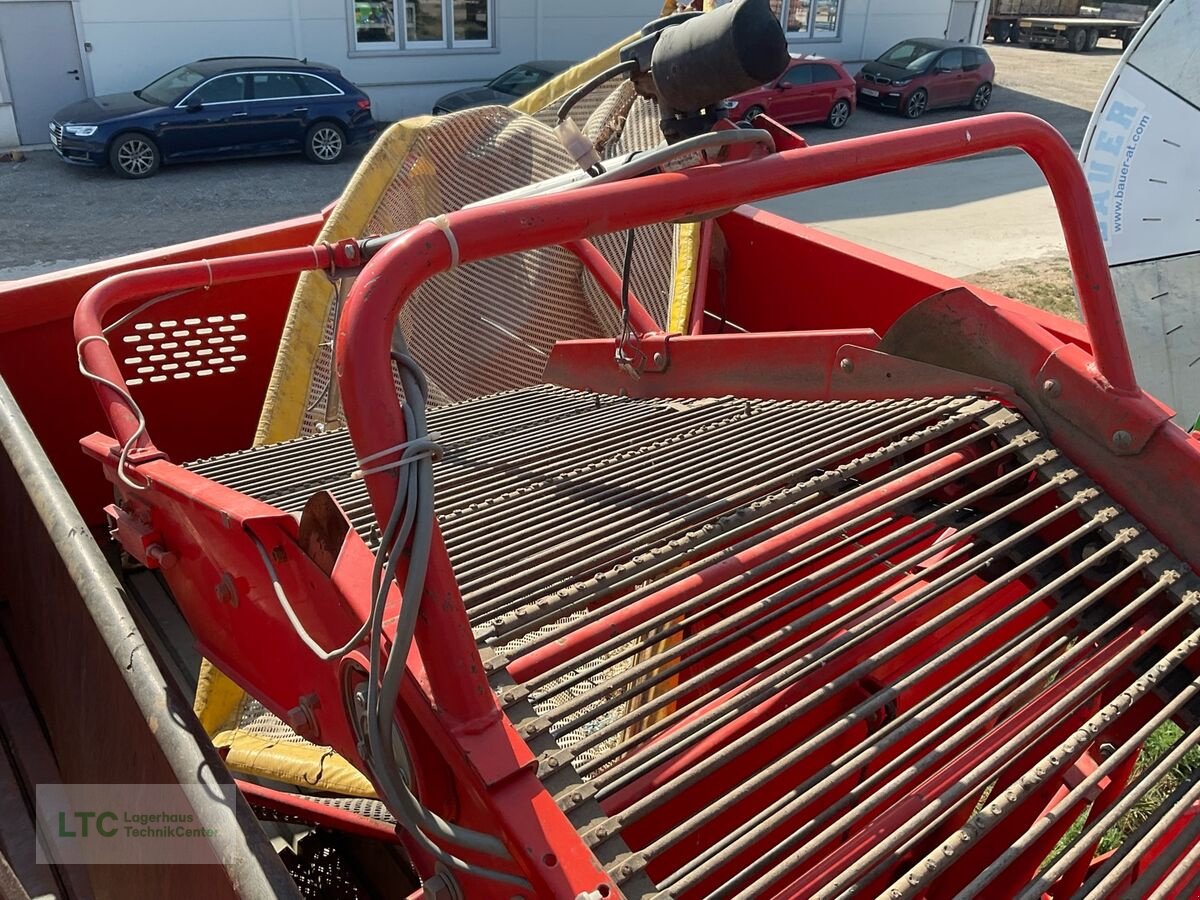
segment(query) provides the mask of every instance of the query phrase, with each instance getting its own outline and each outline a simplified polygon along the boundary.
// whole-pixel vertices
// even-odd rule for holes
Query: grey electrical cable
[[[414,439],[406,442],[393,510],[384,529],[372,573],[372,603],[370,616],[351,640],[337,650],[327,651],[312,638],[298,618],[279,579],[276,568],[259,536],[247,529],[263,561],[278,601],[296,633],[310,650],[322,660],[338,658],[360,643],[369,631],[371,676],[368,680],[367,718],[368,726],[368,764],[390,808],[421,847],[448,866],[481,877],[529,889],[527,880],[462,860],[435,844],[430,835],[481,854],[504,858],[512,858],[504,844],[492,835],[455,826],[423,806],[411,791],[409,756],[402,740],[396,745],[392,717],[413,636],[433,538],[432,471],[424,413],[427,384],[416,362],[405,354],[394,354],[408,401],[404,405],[405,423]],[[388,593],[415,525],[426,537],[408,549],[413,562],[401,597],[417,597],[418,603],[404,603],[382,685],[373,673],[378,672],[382,640],[382,621]],[[398,772],[394,773],[387,763],[399,759]],[[389,682],[387,672],[397,672]]]
[[[408,440],[403,455],[413,457],[398,476],[394,505],[383,530],[372,576],[373,599],[370,621],[370,667],[366,707],[368,756],[367,763],[384,797],[421,846],[450,867],[492,880],[529,888],[527,880],[466,862],[434,844],[425,832],[462,847],[492,856],[511,858],[505,845],[494,836],[454,826],[423,806],[411,792],[408,749],[395,743],[394,711],[413,638],[431,549],[434,517],[432,461],[418,446],[429,438],[424,415],[428,387],[417,363],[408,354],[402,336],[397,337],[398,352],[393,353],[405,395],[404,412]],[[402,606],[382,679],[378,678],[382,645],[382,622],[385,603],[401,557],[408,555],[409,567],[402,593]]]
[[[763,144],[771,153],[775,151],[775,141],[768,131],[760,129],[734,129],[710,132],[672,144],[662,146],[633,157],[630,161],[593,178],[573,183],[568,189],[584,189],[595,185],[618,181],[646,174],[670,162],[699,151],[747,143]]]
[[[106,335],[113,330],[152,306],[198,289],[188,288],[168,292],[149,299],[108,325],[102,327],[100,335],[85,336],[77,344],[77,359],[79,371],[85,378],[105,386],[121,396],[133,413],[137,421],[137,427],[132,435],[123,443],[118,458],[116,473],[120,481],[132,490],[147,490],[148,484],[139,484],[131,480],[126,473],[128,458],[133,446],[140,437],[146,433],[147,424],[144,414],[130,392],[125,388],[92,372],[86,365],[83,359],[83,346],[90,340],[100,340],[108,344]]]

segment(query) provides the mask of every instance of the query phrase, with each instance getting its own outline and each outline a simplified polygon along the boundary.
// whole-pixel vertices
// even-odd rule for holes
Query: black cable
[[[630,300],[632,265],[635,242],[635,229],[631,228],[627,233],[622,272],[621,299],[621,332],[617,342],[615,355],[618,365],[632,369],[635,372],[640,372],[645,358],[638,347],[636,340],[630,341],[633,336],[631,325],[631,307]],[[636,362],[628,352],[631,342],[639,358]]]
[[[630,228],[627,233],[622,273],[621,298],[621,303],[623,338],[629,327],[631,312],[630,304],[631,272],[635,241],[635,228]]]
[[[637,66],[636,60],[628,60],[603,71],[573,91],[560,105],[557,115],[557,121],[561,122],[565,120],[574,106],[581,100],[602,84],[619,75],[634,71]]]

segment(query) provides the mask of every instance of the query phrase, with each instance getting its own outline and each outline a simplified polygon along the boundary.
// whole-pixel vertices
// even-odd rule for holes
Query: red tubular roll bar
[[[1006,148],[1020,148],[1040,166],[1055,199],[1099,376],[1118,394],[1139,395],[1099,230],[1084,177],[1069,146],[1058,132],[1042,120],[1026,114],[1006,113],[781,152],[763,159],[726,166],[707,166],[464,210],[448,216],[460,264],[668,220],[696,218],[742,203]],[[423,223],[393,240],[368,262],[351,291],[338,327],[337,373],[349,430],[360,458],[393,448],[406,439],[398,397],[379,387],[391,383],[389,349],[392,326],[408,297],[424,280],[452,265],[448,238],[432,224]],[[395,488],[393,472],[382,472],[365,479],[377,517],[386,522]]]

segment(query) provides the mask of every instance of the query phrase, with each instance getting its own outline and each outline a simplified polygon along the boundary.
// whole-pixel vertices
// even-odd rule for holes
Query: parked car
[[[474,107],[489,105],[506,105],[537,88],[576,63],[562,60],[540,60],[519,64],[509,69],[482,87],[464,89],[446,94],[437,100],[432,109],[433,114],[438,115]]]
[[[765,113],[782,124],[790,125],[822,121],[834,129],[843,127],[854,111],[856,103],[855,82],[838,61],[817,56],[794,57],[782,74],[775,81],[731,98],[726,105],[736,117],[748,121],[760,114]]]
[[[61,109],[50,124],[51,143],[62,159],[70,163],[93,166],[110,165],[117,174],[129,178],[149,178],[165,163],[302,152],[314,163],[327,164],[341,160],[348,145],[373,138],[379,129],[372,116],[370,99],[331,65],[288,58],[207,58],[176,68],[137,91],[91,98]]]
[[[930,108],[965,105],[977,111],[986,109],[991,99],[995,67],[987,53],[980,47],[931,38],[918,38],[901,41],[872,62],[867,63],[855,77],[858,102],[897,111],[908,118],[917,118]]]

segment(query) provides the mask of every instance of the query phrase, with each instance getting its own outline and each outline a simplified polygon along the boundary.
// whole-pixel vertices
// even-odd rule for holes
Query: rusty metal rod
[[[850,685],[883,663],[932,635],[939,629],[1079,538],[1091,532],[1104,520],[1098,515],[1057,540],[1046,549],[1013,567],[1009,572],[933,617],[881,652],[869,657],[807,696],[804,701],[793,705],[730,742],[721,755],[709,758],[659,785],[621,811],[617,817],[623,825],[659,807],[678,791],[695,783],[718,768],[739,751],[752,745],[812,709],[821,701]],[[1026,533],[1045,526],[1043,519],[996,545],[992,553],[1000,552],[1023,539]],[[928,600],[939,595],[947,579],[944,575],[919,592]],[[1054,588],[1047,586],[1032,595],[1047,594]],[[1072,577],[1082,570],[1085,566],[1081,564],[1071,569]]]
[[[1196,888],[1189,886],[1180,892],[1180,881],[1200,865],[1200,815],[1193,814],[1191,820],[1169,844],[1158,852],[1153,861],[1130,887],[1130,893],[1135,896],[1148,894],[1147,900],[1166,900],[1171,895],[1182,897],[1196,897]],[[1161,881],[1151,893],[1149,890],[1161,877]],[[1200,877],[1200,871],[1193,878],[1193,882]]]
[[[1200,816],[1192,814],[1192,818],[1169,843],[1155,852],[1152,862],[1143,869],[1135,882],[1129,886],[1129,894],[1133,896],[1145,896],[1146,900],[1166,900],[1170,894],[1174,894],[1184,879],[1200,860]],[[1172,804],[1172,811],[1178,810],[1178,816],[1189,815],[1191,803]],[[1189,686],[1200,683],[1199,678]],[[1166,803],[1158,809],[1166,810]],[[1181,894],[1181,896],[1194,896],[1194,894]]]
[[[813,545],[808,536],[816,519],[833,515],[843,528],[871,520],[871,515],[858,515],[843,522],[839,511],[885,488],[891,490],[921,468],[940,461],[983,439],[972,432],[920,458],[847,490],[835,493],[835,488],[856,473],[877,466],[910,448],[911,440],[897,441],[821,475],[801,490],[828,495],[816,506],[798,510],[796,514],[766,529],[754,529],[742,540],[721,545],[716,553],[646,585],[647,573],[641,572],[642,587],[638,591],[620,596],[620,606],[626,610],[646,608],[646,613],[625,624],[631,630],[652,618],[654,608],[675,610],[695,597],[696,593],[724,583],[714,580],[714,573],[744,579],[752,569],[759,576],[773,571],[780,548],[797,557]],[[601,622],[610,613],[604,608],[593,610],[588,622],[573,621],[560,632],[546,636],[509,667],[514,677],[533,688],[560,677],[574,668],[575,651],[601,653],[619,646],[619,635],[599,644],[587,640],[589,622]],[[562,649],[561,642],[569,629],[572,641],[569,649]],[[917,433],[944,434],[941,424]],[[606,624],[603,634],[608,637],[612,627]],[[1002,429],[988,429],[988,435]],[[669,591],[669,601],[663,597]]]
[[[1139,572],[1148,562],[1141,558],[1076,603],[1057,611],[1054,616],[1010,639],[925,698],[766,807],[726,838],[659,883],[659,887],[687,891],[711,869],[721,867],[753,843],[755,836],[772,829],[818,798],[851,770],[872,764],[883,752],[956,702],[964,693],[978,686],[979,676],[1004,669],[1061,630],[1063,626],[1098,602],[1118,583]],[[1061,635],[999,682],[890,762],[871,778],[882,782],[888,768],[895,768],[948,730],[957,728],[956,739],[964,739],[970,728],[958,725],[977,708],[991,718],[997,713],[988,706],[994,697],[1012,703],[1003,694],[1011,684],[1026,689],[1037,680],[1037,675],[1020,682],[1021,672],[1036,672],[1036,667],[1056,655],[1052,648],[1066,641]],[[795,749],[797,755],[811,752],[879,708],[876,697],[870,697],[842,716],[830,727]],[[695,826],[690,819],[642,850],[650,857],[687,835]],[[943,662],[937,657],[885,691],[889,696],[919,682]],[[752,872],[793,839],[790,835],[737,875],[724,889]],[[737,800],[727,795],[706,811],[706,815],[719,815]],[[833,807],[821,812],[826,818],[844,804],[840,799]],[[754,788],[752,783],[737,788],[738,796]],[[1052,666],[1062,666],[1061,660],[1052,659]],[[752,782],[764,781],[757,772]],[[696,876],[685,881],[684,876],[694,872]],[[899,785],[891,780],[889,786],[895,790]]]
[[[825,667],[835,654],[843,653],[905,619],[916,609],[937,598],[945,588],[960,583],[996,554],[1021,541],[1027,535],[1019,533],[928,583],[902,605],[872,615],[838,635],[820,650],[825,652],[807,654],[785,669],[783,677],[775,681],[777,688],[792,684],[820,668]],[[851,671],[806,697],[805,702],[794,704],[783,715],[783,720],[772,719],[751,731],[749,735],[758,735],[764,726],[774,721],[781,725],[805,712],[821,700],[854,682],[860,676],[923,638],[931,625],[927,622],[892,646],[888,651],[854,667]],[[686,736],[675,735],[669,746],[654,745],[644,752],[632,754],[594,779],[602,797],[619,775],[624,783],[634,774],[644,774],[664,757],[677,755]],[[1035,564],[1027,561],[996,581],[968,596],[932,620],[939,627],[1008,584]],[[726,723],[736,717],[738,710],[734,707],[731,717],[720,719],[708,712],[688,724],[689,731],[704,728],[706,734]],[[1069,509],[1059,508],[1028,528],[1029,532],[1065,514]],[[636,773],[626,774],[636,761],[638,768]],[[1088,530],[1093,526],[1085,525],[1081,529]]]
[[[672,496],[662,497],[660,488],[640,491],[613,472],[597,488],[620,502],[587,507],[564,502],[561,521],[554,528],[555,540],[548,544],[543,532],[518,521],[485,536],[493,542],[488,552],[472,556],[470,585],[465,593],[476,615],[503,612],[503,599],[511,598],[518,603],[539,592],[539,583],[529,576],[546,573],[548,582],[561,581],[574,562],[593,565],[599,548],[607,558],[619,557],[622,546],[616,537],[647,543],[673,536],[693,522],[716,516],[737,506],[746,498],[761,496],[803,480],[817,457],[802,432],[793,437],[789,429],[765,422],[761,438],[753,438],[746,429],[739,430],[739,437],[711,448],[673,453],[674,465],[649,467],[658,484],[677,484]],[[522,561],[519,570],[508,575],[515,557]],[[505,577],[495,577],[498,569],[506,571]],[[901,411],[896,418],[901,421],[907,414]],[[860,442],[869,437],[856,435]]]
[[[725,512],[732,503],[723,500],[708,502],[701,498],[691,503],[671,505],[655,516],[638,516],[626,511],[615,534],[604,531],[592,533],[588,542],[578,544],[572,553],[560,553],[561,539],[533,558],[523,558],[521,566],[506,577],[495,579],[486,591],[469,592],[474,616],[491,615],[563,582],[563,567],[572,561],[581,562],[590,561],[596,546],[602,546],[608,558],[616,558],[639,549],[649,542],[669,539],[688,527],[688,521],[694,522]],[[818,465],[823,453],[797,448],[801,455],[792,466],[783,466],[778,477],[739,492],[737,498],[759,496],[803,478],[809,469]],[[727,476],[719,483],[732,485],[744,482],[760,470],[773,468],[775,461],[769,460],[754,465],[725,470]],[[896,431],[907,430],[903,423],[903,413],[896,417]],[[587,531],[590,524],[586,521],[577,525],[576,531]],[[869,438],[865,435],[855,435],[865,443]]]
[[[1190,613],[1194,603],[1180,605],[1117,651],[1101,664],[1084,671],[1076,684],[1074,676],[1065,677],[1050,688],[1047,697],[1058,697],[1018,732],[991,751],[968,772],[963,773],[944,789],[935,802],[926,803],[922,809],[913,811],[897,828],[860,855],[833,880],[826,883],[814,896],[820,900],[854,894],[888,865],[897,846],[917,834],[925,834],[971,792],[981,789],[1002,765],[1015,753],[1079,708],[1088,699],[1105,686],[1115,673],[1131,664],[1181,618]],[[1157,593],[1165,587],[1157,584],[1148,589]],[[851,852],[849,843],[844,850]]]
[[[621,704],[628,691],[615,690],[653,671],[649,677],[628,689],[640,692],[672,676],[679,668],[697,663],[739,639],[782,617],[806,601],[807,594],[797,595],[802,587],[823,581],[835,572],[871,556],[896,538],[889,534],[837,560],[820,573],[809,576],[746,607],[712,626],[686,638],[668,649],[617,674],[587,693],[574,698],[553,711],[553,715],[561,718],[597,701],[597,695],[605,695],[593,713]],[[933,462],[908,474],[916,485],[889,501],[886,508],[909,502],[941,486],[960,480],[968,473],[1010,454],[1019,442],[1015,439],[1008,444],[970,461],[961,451]],[[777,565],[783,554],[711,588],[699,596],[709,605],[730,586],[752,592],[760,585],[762,577]],[[787,557],[801,557],[801,562],[792,568],[807,566],[811,561],[806,550],[829,540],[831,535],[818,517],[806,523],[808,531],[819,531],[818,536],[785,552]],[[861,499],[871,507],[848,522],[839,522],[839,528],[854,527],[879,515],[881,510],[867,494]],[[910,524],[906,529],[915,529],[937,521],[940,510]],[[759,644],[764,648],[787,637],[791,632],[779,632]],[[662,666],[672,660],[682,660],[677,666]]]
[[[534,696],[536,700],[549,699],[583,680],[591,680],[601,672],[637,655],[645,642],[657,643],[687,631],[689,627],[721,613],[740,599],[754,592],[754,588],[745,588],[707,605],[691,601],[676,610],[669,610],[658,614],[638,628],[621,632],[612,639],[623,641],[614,648],[590,652],[586,658],[576,658],[575,667],[562,680],[540,689]],[[813,561],[838,554],[880,530],[896,523],[896,518],[886,518],[870,524],[859,531],[846,530],[841,538],[815,551]],[[728,668],[728,660],[723,660],[712,669],[706,670],[700,678],[710,680]],[[772,575],[756,588],[765,588],[780,576]],[[586,740],[572,746],[577,747],[597,737],[597,733],[591,733]],[[872,561],[858,567],[853,571],[861,571],[876,564]],[[688,680],[693,688],[700,686],[700,681]],[[922,532],[922,536],[909,540],[913,544],[929,533]],[[635,632],[643,634],[645,638],[640,641],[634,637]],[[790,623],[786,627],[796,630],[796,623]],[[601,663],[594,670],[592,662]]]
[[[1018,806],[1085,751],[1110,726],[1119,719],[1200,646],[1200,630],[1197,630],[1163,657],[1146,673],[1136,679],[1014,783],[1003,788],[997,787],[989,801],[958,830],[911,868],[907,874],[895,882],[890,889],[897,898],[912,896],[930,877],[934,878],[969,844],[979,841]],[[993,880],[1031,842],[1031,836],[1042,833],[1055,819],[1051,815],[1038,821],[1043,827],[1039,832],[1033,827],[1007,851],[965,888],[959,897],[973,897]],[[1067,796],[1073,802],[1062,801],[1054,807],[1061,815],[1086,793],[1077,786]],[[1120,760],[1109,759],[1104,762],[1105,769],[1112,769]],[[1102,778],[1094,773],[1083,782],[1094,784]]]
[[[885,505],[838,525],[837,531],[824,533],[787,551],[788,557],[800,557],[797,561],[778,569],[776,557],[738,574],[733,578],[735,593],[727,594],[729,582],[722,582],[634,627],[640,628],[675,621],[662,635],[666,637],[684,629],[693,619],[679,617],[697,608],[701,617],[722,610],[730,603],[760,592],[774,582],[792,577],[843,548],[846,538],[826,547],[821,546],[837,534],[848,534],[850,529],[866,524],[866,531],[855,532],[858,540],[887,523],[870,521],[887,511],[901,509],[940,486],[936,478],[892,500]],[[762,599],[757,605],[735,613],[734,618],[752,618],[757,607],[767,607],[779,601],[788,601],[786,606],[771,610],[772,619],[791,611],[814,593],[801,590],[811,585],[821,592],[826,592],[899,550],[885,550],[924,528],[939,526],[973,502],[985,496],[1003,484],[1035,470],[1040,463],[1031,463],[1021,467],[1018,474],[1011,473],[906,524],[882,536]],[[552,670],[559,673],[568,665],[575,666],[603,656],[607,662],[619,658],[618,651],[622,638],[634,629],[614,635],[598,647],[586,649],[588,656],[578,655]],[[688,650],[687,642],[702,643],[704,639],[718,633],[705,630],[672,649],[673,656],[683,656]],[[919,553],[910,563],[922,560],[953,544],[954,539],[946,538]],[[960,468],[954,471],[961,475],[990,461],[982,457],[975,465]],[[733,618],[717,624],[719,628],[736,624]],[[966,533],[971,533],[987,525],[972,525]],[[989,522],[998,519],[994,513],[987,517]],[[563,683],[555,681],[555,689]]]
[[[786,847],[804,840],[833,813],[853,807],[776,867],[765,879],[770,880],[804,862],[840,836],[867,812],[881,803],[889,795],[922,774],[935,762],[946,758],[946,753],[979,729],[963,727],[963,721],[976,710],[980,710],[974,721],[975,726],[991,718],[993,711],[987,708],[992,698],[1001,697],[1013,682],[1007,677],[997,686],[956,713],[948,720],[848,792],[782,842]],[[1049,678],[1068,661],[1085,654],[1089,649],[1087,644],[1076,644],[1062,659],[1054,658],[1047,662],[1041,672],[1026,684],[1018,686],[1018,698],[1026,688],[1037,686],[1038,678]],[[1068,571],[1038,590],[1037,594],[1048,594],[1075,577],[1076,573]],[[834,776],[826,776],[823,781],[804,792],[806,802],[820,795],[834,782]],[[1057,630],[1056,624],[1038,629],[1036,641],[1049,636]],[[947,733],[950,737],[931,752],[925,752],[931,743]],[[884,791],[867,793],[880,785],[887,785]],[[1008,698],[1003,703],[1009,704],[1016,698]],[[1144,596],[1138,604],[1149,601]],[[772,850],[767,857],[778,855]],[[907,763],[907,769],[896,771]],[[1087,599],[1093,602],[1098,594]]]
[[[606,764],[616,757],[621,756],[719,698],[732,696],[739,687],[769,675],[770,667],[799,651],[796,644],[765,659],[755,660],[766,647],[757,643],[722,660],[714,666],[666,691],[656,695],[597,731],[590,732],[572,746],[573,752],[587,750],[634,724],[690,695],[690,699],[623,742],[577,764],[577,770],[583,774]],[[804,624],[835,611],[832,604],[822,607],[817,617],[808,614],[783,626],[781,632],[799,631]],[[749,668],[700,694],[696,691],[747,661],[754,661]],[[930,536],[932,530],[924,530],[908,538],[898,547],[892,548],[892,553],[900,553]],[[869,560],[838,576],[837,584],[878,565],[877,560]],[[863,537],[864,531],[852,535],[838,545],[855,542]],[[738,694],[739,703],[750,702],[750,694]],[[800,643],[808,643],[812,637],[800,633]],[[694,617],[703,618],[707,613],[700,611]]]
[[[557,615],[586,606],[591,609],[584,619],[562,624],[529,643],[509,667],[515,680],[537,687],[571,671],[576,648],[587,649],[604,636],[598,633],[589,641],[590,630],[608,614],[592,587],[603,588],[603,597],[612,597],[634,617],[633,610],[645,610],[644,619],[653,615],[653,608],[674,609],[703,586],[708,578],[723,567],[733,570],[735,559],[745,554],[745,561],[770,557],[774,548],[788,544],[787,533],[861,495],[889,485],[925,461],[920,460],[894,469],[870,481],[828,497],[814,507],[799,508],[788,519],[762,528],[752,514],[748,520],[741,510],[701,529],[695,539],[691,533],[672,542],[684,551],[690,546],[694,553],[676,552],[661,554],[651,566],[639,557],[619,569],[619,577],[602,576],[563,592],[562,602],[524,626],[528,629],[553,623]],[[779,493],[785,499],[835,492],[845,481],[907,451],[914,445],[954,431],[972,418],[962,413],[843,464],[803,484]],[[679,568],[679,557],[694,560]],[[723,527],[730,519],[736,524],[732,531]],[[944,453],[957,449],[952,445],[937,452]],[[710,548],[714,551],[706,557],[699,555]],[[649,581],[661,572],[665,577]]]
[[[1164,837],[1174,822],[1175,816],[1200,801],[1200,768],[1192,772],[1159,807],[1154,815],[1141,825],[1099,869],[1090,876],[1081,889],[1083,900],[1095,900],[1111,893],[1145,857],[1152,847]],[[1154,768],[1156,775],[1152,781],[1147,776],[1139,780],[1139,799],[1151,790],[1155,783],[1181,760],[1188,750],[1200,744],[1200,731],[1182,735],[1163,760],[1172,760],[1169,767],[1159,762]]]
[[[847,615],[800,639],[806,644],[842,626],[888,600],[901,590],[925,577],[951,561],[953,557],[944,558],[932,569],[919,573],[909,571],[915,565],[954,546],[965,538],[1065,483],[1056,479],[1017,499],[982,519],[965,525],[949,536],[936,541],[909,557],[900,560],[894,547],[887,558],[892,568],[822,606],[814,612],[789,623],[781,632],[797,631],[805,625],[837,611],[863,595],[874,591],[892,578],[901,577],[901,581],[875,597],[865,606],[853,607]],[[728,658],[703,674],[667,691],[596,733],[590,734],[574,746],[586,748],[622,724],[629,724],[693,691],[707,680],[761,653],[761,645],[755,645]],[[720,694],[715,690],[695,697],[634,737],[638,744],[697,710]],[[932,516],[917,520],[936,522],[942,512],[967,506],[997,487],[1021,477],[1036,468],[1039,463],[1031,462],[1007,476],[956,500],[952,507],[944,508]],[[815,573],[805,581],[817,582],[818,587],[800,596],[805,602],[880,563],[870,559],[832,581],[826,581],[826,570]],[[726,688],[726,692],[750,679],[759,677],[771,666],[801,651],[798,647],[791,647],[757,663],[753,668],[739,676]],[[628,753],[633,745],[631,740],[578,766],[581,773],[608,762],[611,756]],[[752,702],[761,692],[750,695],[738,695],[738,704]],[[923,531],[902,544],[901,551],[923,538]],[[969,550],[965,547],[955,552],[956,556]]]
[[[1142,799],[1183,757],[1200,739],[1200,731],[1190,735],[1186,734],[1166,753],[1129,785],[1119,801],[1107,809],[1103,815],[1089,822],[1059,857],[1022,891],[1018,900],[1036,900],[1053,887],[1054,883],[1065,874],[1084,852],[1088,852],[1105,832]]]
[[[781,429],[794,429],[813,438],[826,436],[854,423],[866,423],[884,412],[918,409],[920,405],[887,404],[874,410],[857,407],[822,407],[805,411],[808,415],[798,418],[792,410],[775,408],[747,410],[732,403],[717,403],[703,408],[708,415],[683,431],[673,419],[662,420],[662,409],[652,409],[651,428],[616,435],[613,445],[623,445],[620,449],[585,446],[580,453],[567,458],[568,467],[560,465],[547,472],[548,477],[539,483],[522,476],[515,491],[497,490],[497,485],[487,484],[484,496],[491,499],[492,507],[486,515],[471,515],[469,525],[472,531],[510,522],[515,515],[552,518],[557,512],[557,506],[547,509],[541,496],[551,485],[575,480],[580,474],[601,471],[622,485],[659,484],[670,481],[639,463],[650,453],[662,451],[673,470],[696,467],[692,445],[699,437],[709,441],[720,428],[737,426],[737,435],[717,433],[715,437],[718,441],[742,443],[740,437],[776,437]],[[510,467],[513,456],[521,457],[522,447],[507,452],[501,459]],[[473,501],[480,493],[480,485],[472,482],[470,494]],[[473,548],[473,544],[463,543],[463,549]],[[558,498],[561,504],[571,498]]]

